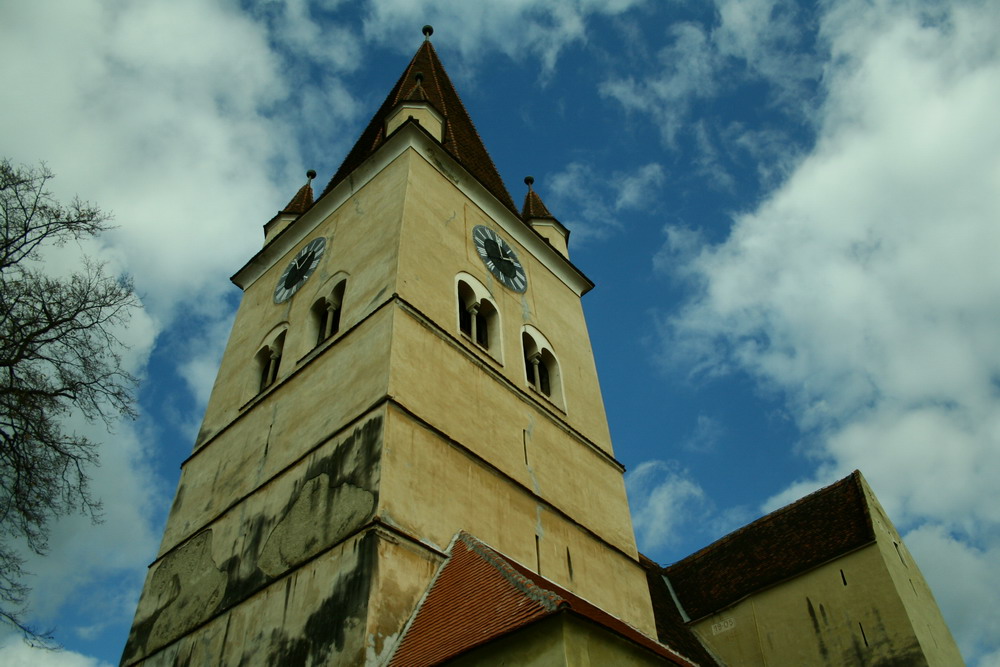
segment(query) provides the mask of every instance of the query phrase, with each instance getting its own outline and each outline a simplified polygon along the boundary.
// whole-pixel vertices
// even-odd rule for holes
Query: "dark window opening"
[[[313,308],[317,331],[316,346],[337,334],[340,328],[342,305],[346,281],[341,281],[334,289],[329,298],[320,299]]]
[[[259,392],[263,391],[275,382],[280,365],[285,334],[283,331],[275,340],[272,344],[261,349],[256,356],[259,370]]]
[[[273,381],[273,367],[270,348],[266,347],[258,353],[258,364],[260,371],[260,378],[258,391],[262,391],[268,387]]]
[[[491,302],[485,298],[477,301],[475,294],[467,283],[459,281],[458,286],[459,331],[479,346],[490,352],[491,336],[497,326],[497,311]]]
[[[468,308],[460,304],[459,317],[460,331],[471,338],[472,334],[472,315]]]
[[[551,396],[551,391],[549,371],[547,366],[542,359],[539,359],[538,368],[538,389],[546,396]]]
[[[539,350],[537,342],[525,331],[522,335],[522,343],[524,354],[526,378],[529,386],[549,398],[557,401],[561,398],[553,393],[558,390],[558,364],[555,358],[547,348]]]
[[[489,347],[489,335],[487,318],[479,309],[475,315],[475,341],[481,346],[488,349]]]

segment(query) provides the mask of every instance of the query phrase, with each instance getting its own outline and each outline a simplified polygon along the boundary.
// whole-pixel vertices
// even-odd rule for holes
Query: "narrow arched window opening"
[[[316,332],[316,342],[317,346],[339,333],[344,292],[346,285],[346,281],[340,281],[328,297],[322,298],[315,303],[312,309]]]
[[[480,347],[491,352],[493,343],[498,337],[499,317],[496,309],[489,299],[484,298],[478,299],[472,288],[465,281],[458,281],[458,309],[459,331]]]
[[[259,380],[259,385],[258,390],[262,392],[270,386],[276,381],[282,355],[285,334],[283,331],[272,343],[263,347],[256,355],[256,360],[258,368]]]
[[[557,403],[561,403],[561,397],[559,373],[559,366],[555,357],[547,347],[542,347],[531,334],[526,331],[522,333],[522,343],[524,354],[525,370],[527,383],[536,391]]]

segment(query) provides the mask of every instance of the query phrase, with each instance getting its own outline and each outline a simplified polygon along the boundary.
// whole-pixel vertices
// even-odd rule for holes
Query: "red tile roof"
[[[500,202],[514,213],[518,213],[508,192],[472,121],[442,65],[431,43],[428,39],[420,47],[387,97],[324,191],[324,196],[366,160],[386,140],[385,119],[400,102],[416,99],[430,103],[446,120],[442,144],[446,150],[492,193]],[[423,79],[418,82],[416,74],[422,75]]]
[[[859,472],[855,471],[847,477],[747,525],[680,561],[663,569],[684,610],[692,621],[705,617],[755,592],[788,579],[874,541],[875,536]]]
[[[303,213],[311,207],[314,201],[314,194],[311,185],[311,179],[315,176],[315,172],[310,171],[312,175],[307,183],[299,189],[295,196],[294,196],[280,213],[293,214],[299,214]]]
[[[557,613],[572,613],[590,620],[677,665],[693,665],[677,653],[653,640],[583,599],[505,557],[463,532],[452,546],[449,560],[443,565],[390,661],[389,666],[421,667],[438,664]]]
[[[530,185],[523,204],[521,217],[526,221],[535,218],[548,218],[555,219],[544,204],[539,196]]]

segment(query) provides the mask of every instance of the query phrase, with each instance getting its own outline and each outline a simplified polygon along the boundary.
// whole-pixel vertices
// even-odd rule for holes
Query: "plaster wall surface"
[[[567,237],[563,232],[559,230],[555,224],[550,221],[543,219],[535,219],[530,222],[532,228],[544,237],[549,243],[565,257],[569,257]]]
[[[349,538],[365,526],[376,512],[385,419],[384,409],[371,413],[355,427],[333,438],[229,509],[190,539],[164,554],[150,567],[125,654],[124,663],[148,655],[251,600],[280,579]]]
[[[457,657],[447,663],[456,667],[470,667],[484,665],[515,665],[527,667],[592,667],[612,665],[619,667],[642,667],[667,664],[662,658],[596,625],[568,614],[562,613],[533,624],[501,639]]]
[[[410,166],[401,234],[398,293],[431,319],[458,334],[458,316],[455,277],[459,272],[468,272],[486,286],[498,308],[502,331],[502,349],[496,360],[486,353],[480,355],[517,386],[527,388],[521,334],[522,325],[531,324],[538,328],[552,344],[562,378],[563,400],[552,402],[538,394],[539,400],[549,404],[568,423],[600,448],[613,455],[609,431],[581,299],[541,262],[491,219],[468,197],[417,152],[411,150],[406,153]],[[516,252],[528,278],[526,293],[519,294],[498,283],[479,257],[471,239],[475,225],[486,225],[498,232]],[[481,352],[473,342],[464,339],[477,354]]]
[[[383,395],[387,381],[392,318],[390,309],[384,308],[350,331],[293,375],[282,379],[250,409],[185,464],[161,546],[162,555],[300,458],[360,415]]]
[[[244,603],[210,619],[176,641],[149,655],[146,659],[134,662],[127,653],[122,664],[222,667],[250,665],[363,664],[367,652],[365,631],[369,596],[376,574],[378,539],[374,533],[368,532],[349,539],[247,599]]]
[[[727,665],[926,665],[902,602],[895,591],[880,550],[871,544],[788,581],[755,594],[720,612],[697,622],[694,630]]]
[[[410,411],[503,472],[513,480],[586,526],[608,543],[635,558],[637,553],[633,536],[622,474],[615,464],[568,429],[561,419],[548,410],[548,406],[518,385],[509,385],[478,355],[463,345],[457,353],[455,348],[461,343],[426,325],[404,309],[395,310],[390,391]]]
[[[329,293],[340,278],[347,278],[340,329],[346,331],[366,317],[394,292],[399,247],[398,243],[408,164],[398,158],[351,196],[292,249],[274,262],[244,293],[207,407],[196,449],[239,416],[258,392],[261,375],[252,362],[255,354],[281,326],[287,326],[288,330],[278,380],[296,371],[304,358],[315,346],[316,332],[310,324],[310,309],[317,299]],[[321,236],[327,239],[326,250],[314,274],[292,298],[281,304],[274,303],[274,288],[291,258],[313,239]],[[297,225],[311,225],[311,210],[297,220]]]
[[[876,537],[876,544],[898,596],[905,608],[907,618],[928,665],[945,667],[964,664],[957,645],[942,615],[931,590],[906,546],[866,481],[862,480],[862,486],[869,506]]]
[[[442,547],[448,544],[459,529],[464,529],[508,556],[654,637],[656,632],[644,572],[628,555],[610,548],[570,518],[503,477],[403,411],[390,407],[381,480],[380,517],[387,523]]]

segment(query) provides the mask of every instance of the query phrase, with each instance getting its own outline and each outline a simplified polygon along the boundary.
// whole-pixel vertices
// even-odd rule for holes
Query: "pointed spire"
[[[521,216],[522,220],[541,236],[555,249],[568,259],[568,242],[570,231],[551,214],[539,196],[532,187],[535,179],[531,176],[526,176],[524,182],[528,188],[522,209]]]
[[[295,195],[281,212],[284,214],[299,214],[303,213],[311,207],[314,201],[314,194],[311,185],[312,180],[316,177],[316,172],[310,169],[307,173],[307,183],[301,187]]]
[[[387,136],[385,121],[401,102],[412,101],[412,95],[422,95],[424,99],[418,100],[430,105],[445,119],[441,142],[444,148],[504,205],[514,213],[519,214],[513,201],[455,89],[441,63],[429,38],[434,30],[429,26],[425,26],[423,32],[425,39],[395,85],[323,192],[324,195],[346,178],[383,144]],[[420,81],[414,76],[421,73]]]
[[[549,218],[554,220],[555,218],[549,211],[538,194],[534,191],[532,187],[534,180],[533,176],[528,176],[523,180],[528,187],[528,191],[525,197],[521,215],[523,220],[528,221],[533,218]]]

